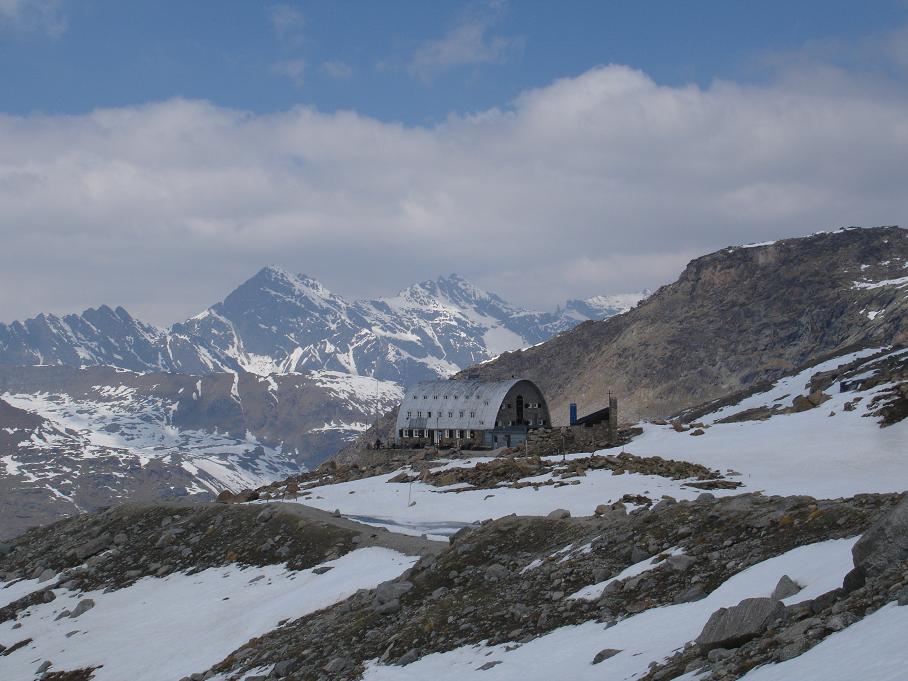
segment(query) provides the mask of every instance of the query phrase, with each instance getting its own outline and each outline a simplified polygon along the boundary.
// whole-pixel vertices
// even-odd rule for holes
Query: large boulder
[[[852,549],[852,553],[855,567],[866,577],[872,577],[883,573],[890,567],[908,559],[908,494],[905,494],[892,511],[872,525],[861,537]]]
[[[749,598],[730,608],[721,608],[712,614],[696,640],[702,652],[706,653],[716,648],[732,648],[737,647],[760,635],[776,620],[783,616],[785,608],[781,601],[770,598]]]

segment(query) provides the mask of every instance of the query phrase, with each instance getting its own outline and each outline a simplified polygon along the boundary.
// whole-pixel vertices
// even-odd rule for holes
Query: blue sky
[[[718,78],[742,82],[766,80],[778,56],[803,49],[806,44],[848,41],[888,31],[906,21],[908,4],[896,0],[867,2],[835,0],[768,1],[630,2],[589,1],[561,2],[530,0],[509,3],[426,1],[355,2],[348,0],[271,3],[240,0],[28,2],[5,0],[0,5],[19,8],[0,33],[0,109],[9,113],[84,113],[100,107],[126,106],[179,97],[205,99],[219,105],[262,113],[280,111],[302,103],[327,111],[350,109],[379,119],[429,125],[450,115],[507,106],[521,91],[609,63],[631,65],[666,86],[694,82],[704,86]]]
[[[264,265],[274,264],[315,277],[348,298],[388,295],[412,283],[454,272],[525,307],[548,310],[569,298],[653,288],[674,280],[691,258],[725,247],[850,226],[908,223],[908,1],[521,2],[500,0],[409,2],[117,2],[105,0],[0,0],[0,321],[118,304],[161,326],[202,311]]]

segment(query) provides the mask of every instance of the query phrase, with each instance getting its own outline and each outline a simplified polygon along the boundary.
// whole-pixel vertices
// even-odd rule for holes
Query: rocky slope
[[[394,297],[350,302],[329,291],[317,280],[268,266],[202,313],[165,331],[136,320],[125,309],[103,307],[60,318],[50,314],[0,327],[0,364],[21,365],[113,366],[133,371],[166,371],[193,374],[245,371],[261,375],[327,370],[407,383],[448,374],[506,351],[538,343],[585,320],[605,318],[631,308],[645,294],[628,294],[571,301],[553,313],[528,311],[514,306],[455,275],[414,285]]]
[[[371,465],[330,463],[314,471],[221,504],[170,503],[121,507],[60,521],[0,546],[0,668],[11,681],[41,677],[68,681],[309,679],[391,681],[428,677],[440,681],[572,678],[578,681],[602,679],[744,681],[894,681],[904,674],[903,632],[908,625],[908,461],[905,457],[908,348],[883,347],[838,354],[762,387],[689,411],[673,423],[649,423],[625,446],[590,454],[525,458],[503,451],[500,457],[451,458],[456,452],[398,452],[400,458]],[[23,428],[41,431],[42,421],[12,405],[2,408]]]
[[[579,402],[581,414],[606,406],[608,390],[618,394],[623,421],[662,416],[777,377],[824,354],[852,346],[905,342],[908,337],[908,231],[893,226],[865,229],[849,229],[755,246],[728,248],[693,260],[675,283],[665,286],[627,313],[601,321],[586,322],[537,347],[502,355],[499,359],[466,369],[463,374],[494,378],[522,375],[537,381],[545,390],[555,423],[566,423],[568,402]]]
[[[121,508],[35,530],[12,545],[3,545],[0,563],[0,659],[10,681],[50,672],[48,679],[261,679],[552,678],[560,673],[579,680],[604,677],[671,680],[695,671],[714,681],[742,678],[757,666],[771,671],[814,650],[836,644],[835,636],[876,626],[881,616],[897,628],[906,620],[897,610],[908,605],[908,545],[904,535],[908,503],[894,495],[868,495],[836,500],[746,495],[718,500],[706,493],[694,502],[665,500],[655,508],[630,513],[619,503],[588,518],[513,516],[464,528],[446,546],[410,543],[411,557],[373,544],[394,544],[392,534],[338,524],[328,515],[312,517],[297,504],[246,507],[164,505]],[[902,646],[877,654],[866,681],[886,681],[878,671],[900,667]],[[838,664],[853,664],[846,653]]]

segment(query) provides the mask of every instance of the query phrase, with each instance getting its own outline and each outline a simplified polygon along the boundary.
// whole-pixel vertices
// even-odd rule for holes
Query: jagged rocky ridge
[[[554,423],[566,423],[568,402],[577,401],[583,414],[607,405],[607,391],[617,393],[623,420],[666,416],[780,376],[818,357],[852,346],[903,343],[908,339],[908,231],[895,227],[842,230],[748,247],[731,247],[693,260],[675,283],[664,286],[628,313],[600,321],[585,322],[539,346],[504,354],[496,360],[466,369],[462,374],[493,378],[524,375],[538,382],[547,396]]]
[[[542,342],[584,320],[604,318],[632,307],[645,293],[569,301],[555,312],[532,312],[514,306],[455,275],[414,285],[394,297],[351,302],[329,291],[317,280],[268,266],[202,313],[163,331],[135,319],[122,307],[89,309],[80,315],[40,315],[33,319],[0,326],[0,364],[89,366],[107,365],[138,372],[161,371],[195,374],[244,371],[262,375],[321,370],[329,370],[406,383],[452,373],[467,365],[492,358],[502,352]]]

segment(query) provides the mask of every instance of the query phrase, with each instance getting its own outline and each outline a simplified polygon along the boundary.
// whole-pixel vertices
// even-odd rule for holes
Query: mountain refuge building
[[[453,446],[468,448],[492,448],[517,446],[526,441],[528,432],[533,429],[551,428],[551,418],[544,396],[536,384],[529,380],[520,378],[498,381],[442,379],[420,383],[408,389],[399,410],[396,426],[397,443],[403,447],[421,447],[426,445]]]

